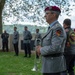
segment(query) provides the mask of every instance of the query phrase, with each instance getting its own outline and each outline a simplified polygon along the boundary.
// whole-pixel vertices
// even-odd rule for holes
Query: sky
[[[62,26],[64,19],[68,18],[71,19],[71,27],[74,28],[75,28],[75,16],[74,12],[75,14],[75,9],[73,9],[72,13],[71,11],[71,16],[67,16],[66,13],[61,13],[61,15],[60,15],[58,20],[61,24]],[[19,21],[18,24],[23,24],[23,26],[26,22],[26,24],[35,25],[40,25],[38,23],[34,23],[27,20],[24,22]],[[6,20],[5,24],[8,25],[6,24],[11,25],[11,22],[13,19],[13,18],[10,19],[12,20],[8,22]],[[17,22],[16,21],[16,23],[17,23]],[[44,26],[45,26],[45,25],[44,24]]]
[[[61,15],[58,20],[59,20],[60,23],[63,24],[63,20],[67,18],[71,19],[71,27],[74,28],[75,28],[75,6],[72,5],[75,5],[75,2],[74,4],[73,0],[69,0],[69,2],[71,6],[69,8],[73,9],[69,12],[72,12],[70,14],[71,16],[66,15],[66,11],[65,13],[61,13]]]
[[[71,19],[71,24],[72,22],[71,27],[74,28],[75,28],[75,24],[74,26],[75,22],[75,5],[73,8],[73,4],[74,6],[75,4],[73,1],[74,0],[69,0],[69,2],[71,6],[68,8],[72,8],[73,9],[69,11],[72,12],[70,14],[71,16],[66,15],[67,12],[63,13],[60,14],[62,15],[60,15],[58,20],[61,24],[62,26],[64,19],[68,18]],[[8,19],[11,20],[9,22],[5,21],[6,26],[7,25],[11,25],[13,23],[23,24],[27,23],[25,24],[36,25],[40,25],[38,23],[34,23],[27,20],[24,21],[26,22],[20,22],[22,21],[16,22],[15,23],[16,17],[12,18],[14,17],[12,17]],[[44,23],[43,25],[45,26]],[[65,9],[66,9],[66,8],[65,7]]]
[[[61,16],[60,16],[58,20],[61,24],[62,26],[64,19],[68,18],[71,19],[71,27],[74,28],[75,28],[75,16],[68,16],[64,14]],[[73,14],[72,12],[71,14]]]

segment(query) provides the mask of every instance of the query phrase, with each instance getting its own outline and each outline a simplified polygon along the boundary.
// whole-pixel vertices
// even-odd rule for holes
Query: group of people
[[[71,27],[71,20],[68,18],[63,21],[63,27],[58,21],[58,19],[61,12],[60,8],[56,6],[48,6],[50,7],[46,7],[44,11],[45,11],[45,14],[46,22],[49,24],[48,29],[46,33],[42,38],[40,32],[39,34],[39,29],[36,29],[35,43],[36,51],[36,56],[38,59],[41,54],[42,58],[42,74],[45,75],[65,75],[69,74],[70,75],[74,75],[74,70],[73,66],[74,68],[75,56],[75,29],[74,31]],[[32,34],[31,33],[28,29],[27,26],[25,26],[23,34],[23,40],[24,46],[25,56],[23,57],[31,57],[31,55],[30,42],[32,38]],[[15,52],[15,55],[18,56],[19,51],[18,47],[19,39],[19,34],[16,27],[14,27],[13,39],[13,43]],[[9,36],[8,34],[4,35],[5,33],[1,35],[3,36],[0,36],[4,39],[2,41],[5,39],[5,40],[9,41],[6,39],[5,38],[6,37],[8,38]],[[4,47],[3,45],[3,49],[4,51]],[[7,50],[8,52],[8,48],[7,46]],[[40,43],[41,40],[41,45]],[[5,36],[4,38],[3,37],[4,36]],[[3,44],[4,46],[4,43]],[[30,55],[27,55],[28,54]]]
[[[30,44],[31,44],[32,35],[30,31],[29,31],[27,26],[24,27],[23,38],[23,45],[25,54],[24,57],[28,57],[26,56],[31,57],[31,48]],[[12,36],[13,38],[12,39],[12,43],[14,48],[15,54],[15,56],[18,56],[19,54],[19,47],[18,49],[19,43],[19,32],[17,31],[17,27],[14,27],[14,31]],[[5,51],[5,47],[7,52],[9,51],[8,48],[8,41],[9,35],[6,31],[5,29],[4,33],[1,34],[2,42],[2,50]],[[36,31],[35,36],[35,41],[34,45],[36,46],[36,38],[37,40],[40,39],[41,41],[41,34],[39,33],[39,29],[34,30]],[[36,58],[39,58],[37,54],[36,53]]]
[[[48,6],[50,7],[46,7],[44,11],[45,11],[45,14],[46,22],[49,24],[48,29],[46,33],[42,38],[41,43],[42,41],[42,45],[40,45],[36,46],[38,56],[40,56],[41,54],[42,58],[42,74],[45,75],[74,75],[74,70],[75,54],[75,29],[74,31],[71,27],[71,19],[68,18],[63,21],[63,27],[58,21],[58,19],[61,12],[60,8],[56,6]]]

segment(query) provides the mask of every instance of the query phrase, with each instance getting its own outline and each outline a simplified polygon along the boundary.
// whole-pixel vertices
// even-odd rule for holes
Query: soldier
[[[6,31],[5,29],[4,33],[1,34],[2,42],[2,50],[5,51],[4,48],[6,48],[7,53],[8,51],[8,41],[9,35]]]
[[[37,46],[37,42],[38,40],[40,44],[41,41],[41,37],[42,39],[40,32],[39,34],[39,29],[36,29],[35,40],[35,46]],[[38,60],[39,57],[37,53],[36,52],[36,57]]]
[[[74,68],[75,56],[75,32],[71,27],[71,20],[67,18],[67,20],[66,18],[63,22],[63,26],[67,35],[67,38],[65,48],[65,55],[67,68],[67,73],[68,71],[69,75],[74,75],[74,70],[73,66]],[[64,74],[63,73],[63,75],[64,75]]]
[[[31,49],[30,45],[32,37],[32,35],[30,31],[29,31],[27,26],[25,26],[24,29],[23,36],[23,40],[24,46],[25,56],[23,57],[27,57],[27,52],[29,55],[30,58],[31,56]]]
[[[59,22],[57,21],[59,16],[61,12],[61,10],[56,6],[48,6],[50,7],[46,7],[45,10],[45,16],[46,20],[49,24],[48,30],[46,34],[43,36],[42,41],[42,46],[37,46],[36,49],[37,47],[37,52],[39,56],[41,53],[42,57],[42,71],[43,75],[62,75],[60,74],[64,71],[66,71],[66,64],[65,59],[63,54],[66,40],[66,34],[63,28]]]
[[[15,56],[18,56],[19,52],[18,43],[19,45],[19,32],[17,31],[17,27],[14,27],[13,40],[13,44],[15,52]]]

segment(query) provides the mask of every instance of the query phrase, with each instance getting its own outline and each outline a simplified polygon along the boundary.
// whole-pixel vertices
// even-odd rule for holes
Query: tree
[[[0,35],[2,32],[2,11],[4,7],[5,1],[6,0],[0,0]]]
[[[42,25],[42,23],[45,24],[46,23],[44,19],[44,13],[43,15],[44,12],[43,11],[46,6],[51,5],[56,5],[60,7],[63,13],[66,12],[67,16],[68,14],[69,16],[70,10],[73,10],[69,8],[71,5],[69,1],[70,0],[6,0],[6,3],[5,0],[1,0],[0,5],[3,5],[1,6],[0,7],[3,7],[1,8],[0,8],[1,12],[0,10],[0,16],[2,15],[2,18],[1,16],[0,18],[1,22],[0,20],[1,24],[0,26],[2,27],[2,24],[4,21],[4,24],[6,20],[7,22],[11,21],[12,24],[17,23],[20,21],[22,21],[22,22],[26,20],[29,20],[31,22],[37,22],[37,23]],[[11,16],[12,20],[10,20],[10,18]],[[74,2],[73,0],[71,1]],[[3,14],[2,12],[3,9]],[[5,7],[4,5],[5,3]],[[4,10],[3,8],[4,6]],[[3,20],[3,22],[1,21]]]

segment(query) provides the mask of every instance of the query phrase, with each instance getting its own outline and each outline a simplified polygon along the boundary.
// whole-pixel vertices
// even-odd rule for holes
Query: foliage
[[[27,58],[23,57],[25,55],[22,53],[20,53],[19,56],[14,56],[14,52],[0,52],[0,75],[41,75],[41,72],[40,71],[34,72],[30,70],[33,68],[34,64],[34,53],[31,58]]]
[[[70,11],[71,10],[73,9],[69,8],[71,5],[69,0],[6,0],[5,9],[4,7],[3,14],[3,21],[5,21],[5,20],[9,22],[10,20],[10,16],[11,18],[11,23],[18,23],[20,20],[22,22],[27,20],[28,21],[36,22],[40,24],[45,23],[46,25],[44,18],[44,8],[49,5],[56,5],[60,7],[63,13],[64,12],[68,12],[65,14],[69,15]],[[73,0],[70,2],[75,2]],[[75,6],[75,4],[72,5]]]

